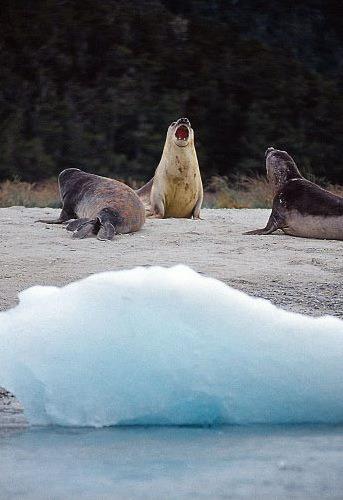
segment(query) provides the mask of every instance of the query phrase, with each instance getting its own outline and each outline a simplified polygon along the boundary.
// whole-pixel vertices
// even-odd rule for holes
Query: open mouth
[[[175,137],[180,141],[184,141],[188,140],[189,134],[188,126],[187,128],[185,125],[181,125],[176,129],[175,133]]]

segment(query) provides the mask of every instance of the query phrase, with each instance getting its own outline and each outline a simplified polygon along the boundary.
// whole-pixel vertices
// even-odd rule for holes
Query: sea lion
[[[137,191],[138,196],[142,199],[146,206],[148,215],[163,218],[173,217],[178,218],[200,218],[200,211],[203,199],[203,187],[194,142],[194,133],[188,118],[181,118],[169,126],[161,159],[154,176],[147,184]]]
[[[309,238],[343,240],[343,198],[332,193],[305,179],[300,173],[293,159],[287,152],[278,150],[271,147],[265,152],[267,176],[274,189],[274,198],[272,208],[272,212],[265,228],[251,231],[244,234],[269,234],[280,228],[287,235]]]
[[[63,204],[61,213],[57,220],[39,220],[41,222],[61,224],[76,218],[68,224],[67,229],[73,231],[73,237],[83,238],[92,233],[97,234],[98,239],[102,240],[113,239],[114,235],[138,231],[145,222],[145,208],[142,202],[133,189],[118,181],[92,174],[87,173],[75,168],[69,168],[61,172],[58,180],[61,199]]]

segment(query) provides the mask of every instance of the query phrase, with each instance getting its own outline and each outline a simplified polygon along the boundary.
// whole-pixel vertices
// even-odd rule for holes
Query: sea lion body
[[[200,211],[203,199],[203,189],[200,171],[194,144],[194,133],[191,127],[189,120],[185,118],[181,118],[176,122],[172,123],[168,129],[165,143],[161,159],[154,176],[147,184],[136,192],[146,204],[148,214],[158,217],[165,218],[173,217],[178,218],[200,218]]]
[[[286,152],[277,150],[269,147],[266,153],[266,165],[268,178],[274,187],[275,194],[273,202],[272,212],[265,228],[252,231],[245,234],[270,234],[280,228],[285,234],[307,238],[343,240],[343,198],[328,191],[302,177],[294,161]]]
[[[138,231],[145,222],[145,207],[133,189],[118,181],[85,172],[72,168],[61,172],[59,176],[59,189],[63,206],[59,219],[55,221],[43,221],[53,223],[61,223],[76,219],[68,224],[67,229],[74,231],[74,236],[82,238],[93,232],[98,235],[98,239],[112,239],[115,234],[123,234]]]
[[[313,183],[305,179],[295,179],[287,182],[278,194],[277,204],[284,219],[284,225],[281,229],[289,235],[321,239],[332,239],[343,240],[343,199],[325,190]]]

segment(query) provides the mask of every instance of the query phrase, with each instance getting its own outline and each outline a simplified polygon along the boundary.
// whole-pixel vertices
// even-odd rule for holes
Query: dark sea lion
[[[146,205],[148,215],[163,218],[175,217],[180,218],[200,218],[200,211],[203,199],[203,187],[194,142],[194,133],[188,118],[181,118],[176,122],[174,122],[169,126],[161,159],[154,176],[147,184],[136,192]]]
[[[300,173],[293,159],[287,152],[278,150],[271,147],[266,150],[266,162],[267,176],[274,189],[274,197],[271,215],[265,228],[251,231],[244,234],[269,234],[278,229],[289,235],[310,238],[343,240],[343,198],[332,193],[305,179]]]
[[[104,240],[113,238],[115,234],[131,233],[139,230],[145,222],[145,208],[142,202],[133,189],[118,181],[92,174],[87,173],[75,168],[70,168],[61,172],[58,179],[61,199],[63,204],[59,218],[55,220],[40,220],[39,222],[53,223],[60,224],[75,219],[67,225],[67,229],[73,231],[73,237],[82,238],[92,233],[97,235],[98,239]]]

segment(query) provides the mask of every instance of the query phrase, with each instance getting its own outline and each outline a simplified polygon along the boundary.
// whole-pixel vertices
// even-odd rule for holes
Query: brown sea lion
[[[200,218],[200,211],[203,199],[203,187],[194,142],[194,133],[188,118],[181,118],[169,126],[161,159],[154,176],[147,184],[137,191],[138,196],[142,199],[146,206],[148,215],[163,218],[173,217],[178,218]]]
[[[332,193],[305,179],[300,173],[293,159],[287,152],[278,150],[271,147],[266,150],[266,162],[267,176],[274,189],[274,196],[272,212],[265,228],[251,231],[244,234],[269,234],[278,229],[289,235],[310,238],[343,240],[343,198]]]
[[[70,168],[61,172],[59,176],[59,187],[61,199],[63,204],[61,213],[57,220],[42,220],[38,222],[54,223],[59,224],[75,219],[67,225],[67,229],[73,231],[73,237],[83,238],[92,233],[97,235],[98,239],[102,240],[113,239],[114,235],[134,232],[139,230],[145,222],[145,208],[142,202],[133,189],[118,181],[85,172],[75,168]]]

